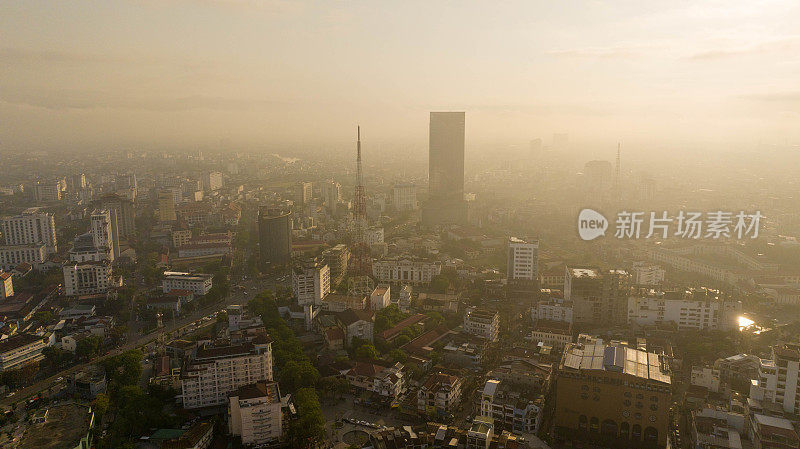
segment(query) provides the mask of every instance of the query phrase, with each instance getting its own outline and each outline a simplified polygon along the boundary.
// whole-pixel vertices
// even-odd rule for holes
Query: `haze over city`
[[[160,0],[50,1],[0,1],[0,449],[800,449],[800,34],[798,1],[401,1]]]
[[[618,140],[645,154],[662,150],[755,151],[758,145],[798,145],[800,38],[797,29],[800,5],[790,0],[689,2],[584,1],[576,2],[519,1],[507,2],[320,2],[265,0],[156,0],[51,2],[7,1],[0,5],[2,29],[0,88],[0,150],[17,151],[27,148],[73,151],[119,148],[264,150],[283,145],[302,150],[340,149],[352,139],[352,128],[359,122],[365,128],[365,139],[389,152],[407,148],[425,151],[427,110],[467,110],[470,114],[467,135],[468,151],[487,152],[510,146],[526,147],[529,140],[566,132],[583,150],[613,148]]]

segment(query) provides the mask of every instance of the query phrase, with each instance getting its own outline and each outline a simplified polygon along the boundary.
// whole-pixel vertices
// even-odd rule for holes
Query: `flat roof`
[[[75,404],[65,404],[48,408],[47,420],[43,423],[30,425],[21,439],[17,449],[71,449],[77,446],[79,441],[88,434],[93,422],[93,415],[89,407]]]
[[[664,365],[660,359],[659,355],[620,345],[607,345],[599,343],[589,345],[571,344],[566,347],[562,360],[561,367],[576,370],[598,370],[618,372],[666,384],[671,384],[670,373],[664,369]]]

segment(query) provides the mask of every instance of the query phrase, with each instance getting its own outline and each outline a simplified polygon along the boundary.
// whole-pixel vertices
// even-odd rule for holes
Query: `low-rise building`
[[[509,384],[496,379],[490,379],[485,382],[480,401],[480,407],[481,415],[493,418],[496,430],[507,430],[516,434],[534,434],[538,432],[541,421],[544,402],[543,390],[531,389],[514,388]]]
[[[42,351],[48,345],[48,341],[45,337],[29,334],[17,334],[0,341],[0,372],[20,368],[31,363],[39,362],[45,358]]]
[[[696,367],[692,367],[691,377],[690,381],[691,385],[701,387],[707,389],[708,391],[718,393],[720,390],[720,375],[719,370],[711,367],[698,366]]]
[[[389,284],[378,284],[373,291],[370,296],[370,306],[372,311],[378,311],[390,305],[391,290]]]
[[[230,433],[241,437],[242,445],[263,445],[279,441],[283,433],[283,418],[280,391],[277,382],[260,381],[255,383],[242,386],[230,394],[228,406],[228,423]]]
[[[344,332],[347,348],[351,345],[354,338],[358,338],[366,341],[373,342],[374,319],[374,314],[370,311],[349,309],[335,314],[338,321]]]
[[[441,275],[441,262],[411,257],[409,256],[402,256],[394,258],[385,258],[380,260],[374,261],[372,267],[373,271],[373,275],[379,282],[388,283],[421,284],[429,284],[435,276]]]
[[[359,361],[347,372],[345,376],[352,387],[364,391],[373,392],[385,398],[392,399],[396,398],[406,391],[406,386],[404,372],[404,366],[400,363],[396,363],[388,366],[375,362],[367,362]]]
[[[162,292],[169,293],[175,290],[187,290],[198,296],[202,296],[208,293],[212,287],[212,275],[208,274],[194,274],[186,272],[169,272],[164,272],[164,277],[162,281]]]
[[[541,343],[544,345],[549,346],[558,351],[563,350],[566,345],[572,342],[572,327],[571,323],[562,321],[538,320],[531,332],[530,338],[533,343]]]
[[[430,375],[420,387],[417,393],[417,411],[428,416],[437,416],[444,417],[453,413],[461,400],[462,390],[462,381],[459,377],[439,372]]]
[[[800,447],[800,439],[790,420],[784,418],[769,416],[758,414],[753,414],[750,418],[749,434],[754,449],[783,449],[796,448]]]
[[[638,295],[631,296],[628,300],[628,323],[643,326],[655,326],[667,324],[672,324],[680,330],[730,330],[738,327],[738,317],[741,312],[741,301],[726,298],[718,291],[704,288],[681,291],[673,291],[663,292],[650,290]]]
[[[36,419],[34,423],[29,425],[20,439],[17,448],[22,449],[60,449],[64,448],[77,449],[90,449],[93,444],[92,430],[95,423],[92,408],[88,406],[71,403],[67,403],[59,405],[51,406]]]

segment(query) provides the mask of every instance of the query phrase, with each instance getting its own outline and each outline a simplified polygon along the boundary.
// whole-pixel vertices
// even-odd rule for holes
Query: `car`
[[[17,393],[13,392],[11,392],[5,396],[7,397],[5,398],[9,398],[12,397]]]
[[[62,377],[58,377],[56,380],[56,382],[60,382],[64,380],[64,378]]]

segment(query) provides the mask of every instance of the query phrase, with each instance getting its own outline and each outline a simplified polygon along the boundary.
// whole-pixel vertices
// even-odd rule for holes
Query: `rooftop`
[[[47,418],[44,423],[30,425],[20,441],[18,449],[71,449],[77,446],[80,440],[87,435],[93,424],[93,414],[88,406],[83,406],[75,404],[66,404],[51,407],[48,411]]]
[[[584,344],[569,344],[566,348],[561,363],[561,369],[584,370],[601,370],[618,372],[666,384],[671,384],[671,378],[666,363],[658,354],[650,353],[620,345],[607,345],[600,343],[583,345]]]
[[[266,398],[268,402],[275,403],[280,402],[280,392],[277,382],[272,382],[260,381],[253,384],[246,385],[239,388],[230,394],[231,397],[237,397],[240,399],[245,399]]]

